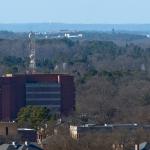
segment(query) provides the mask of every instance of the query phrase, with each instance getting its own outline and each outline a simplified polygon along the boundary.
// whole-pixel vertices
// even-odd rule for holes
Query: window
[[[6,129],[6,136],[8,136],[8,127],[6,127],[5,131]]]

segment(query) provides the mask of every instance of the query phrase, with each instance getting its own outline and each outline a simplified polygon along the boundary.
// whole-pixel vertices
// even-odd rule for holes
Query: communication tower
[[[28,72],[32,74],[34,74],[36,71],[36,56],[35,41],[35,36],[33,32],[30,32],[29,35],[29,41],[30,39],[29,46],[30,51],[29,60],[30,58],[29,67],[29,71]]]

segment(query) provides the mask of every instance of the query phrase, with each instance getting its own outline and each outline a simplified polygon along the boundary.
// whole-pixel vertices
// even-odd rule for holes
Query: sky
[[[140,23],[138,24],[150,23],[150,0],[0,0],[0,23],[29,23],[40,22],[44,22],[71,23],[77,23],[92,24],[96,23],[103,24],[109,24]]]

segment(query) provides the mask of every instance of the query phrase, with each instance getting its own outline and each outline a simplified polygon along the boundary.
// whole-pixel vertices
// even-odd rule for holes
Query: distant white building
[[[64,37],[65,36],[67,38],[82,38],[83,36],[83,34],[71,35],[69,33],[65,33]]]

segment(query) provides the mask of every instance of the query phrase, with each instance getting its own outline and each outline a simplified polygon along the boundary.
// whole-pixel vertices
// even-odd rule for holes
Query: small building
[[[124,145],[122,144],[113,144],[112,147],[113,150],[124,150]]]
[[[24,142],[25,141],[36,142],[37,140],[37,133],[35,129],[22,128],[18,128],[18,130],[17,128],[18,134],[20,138],[20,140]]]
[[[16,141],[25,142],[23,141],[36,142],[37,140],[37,133],[35,129],[21,128],[17,128],[17,123],[15,122],[0,122],[0,137],[4,139],[4,143],[6,141]]]
[[[87,134],[102,133],[109,133],[117,131],[121,132],[124,131],[133,131],[141,128],[142,129],[149,129],[149,127],[136,124],[136,123],[132,124],[106,124],[102,125],[92,124],[76,125],[70,125],[70,135],[73,139],[77,139],[81,137],[82,137]]]
[[[76,126],[72,126],[71,124],[70,129],[70,135],[73,139],[77,139],[82,137],[86,135],[86,134],[97,133],[97,132],[104,133],[112,132],[112,128],[109,126],[103,126],[91,124],[86,124],[84,125]]]
[[[38,144],[42,144],[42,142],[45,138],[46,139],[47,136],[46,135],[45,129],[44,128],[40,128],[37,132],[37,142]]]
[[[18,133],[17,128],[17,124],[14,122],[0,122],[0,136],[6,137],[9,136],[13,136],[11,137],[17,136]]]

